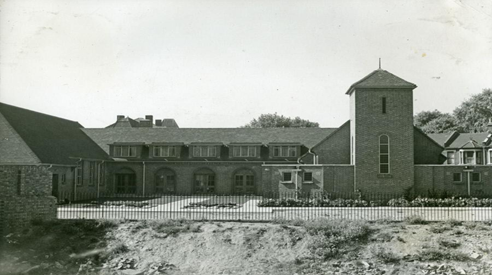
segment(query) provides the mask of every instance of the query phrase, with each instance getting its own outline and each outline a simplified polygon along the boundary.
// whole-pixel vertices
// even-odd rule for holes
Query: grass
[[[443,237],[442,237],[438,239],[438,241],[439,245],[446,248],[456,248],[460,246],[461,245],[458,241],[451,239],[447,239]]]
[[[367,222],[363,221],[335,220],[319,219],[318,220],[306,221],[303,226],[304,226],[308,234],[312,236],[308,246],[315,258],[323,259],[324,260],[344,254],[356,248],[357,246],[350,247],[350,244],[358,242],[362,242],[366,241],[371,231]]]
[[[440,262],[445,260],[458,261],[462,261],[462,262],[471,260],[471,258],[467,255],[461,252],[453,250],[444,250],[436,248],[430,248],[428,249],[422,250],[417,256],[420,261],[431,261]]]

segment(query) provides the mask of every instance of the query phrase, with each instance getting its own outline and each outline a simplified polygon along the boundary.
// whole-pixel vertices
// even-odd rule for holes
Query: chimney
[[[488,132],[492,134],[492,120],[490,117],[489,119],[489,123],[488,121],[487,128]]]
[[[146,120],[150,120],[152,124],[153,120],[153,115],[146,115],[145,118]]]
[[[124,119],[125,116],[123,115],[117,115],[117,121],[119,121],[123,119]]]
[[[156,119],[155,121],[155,125],[160,127],[161,125],[162,127],[162,120],[160,119]]]

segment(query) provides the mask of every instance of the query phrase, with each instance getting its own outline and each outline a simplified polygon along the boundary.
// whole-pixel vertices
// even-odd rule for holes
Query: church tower
[[[354,190],[359,190],[365,193],[401,193],[406,189],[414,185],[414,137],[413,114],[413,91],[417,86],[398,77],[385,70],[378,69],[352,85],[346,93],[350,96],[350,131],[351,163],[354,167]]]

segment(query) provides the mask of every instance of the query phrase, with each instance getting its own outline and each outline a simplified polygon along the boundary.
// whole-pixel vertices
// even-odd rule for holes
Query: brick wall
[[[364,192],[370,192],[381,191],[391,193],[400,193],[414,184],[414,151],[413,98],[411,89],[360,89],[352,93],[351,97],[355,97],[355,113],[351,120],[355,125],[355,176],[356,188]],[[379,169],[379,136],[384,134],[390,138],[390,174],[380,174]],[[382,97],[386,97],[386,113],[382,112]]]
[[[415,195],[427,196],[432,193],[439,195],[445,193],[459,195],[468,195],[468,176],[466,172],[464,172],[464,166],[452,165],[415,165],[415,182],[414,189]],[[482,166],[473,166],[473,172],[480,173],[480,181],[470,181],[471,195],[492,195],[492,167],[483,165]],[[454,181],[454,173],[461,173],[461,181]]]
[[[4,165],[0,167],[0,190],[2,190],[0,197],[0,205],[3,205],[3,209],[4,227],[9,231],[20,229],[28,225],[33,218],[52,219],[56,218],[56,199],[51,194],[51,181],[52,173],[47,166],[15,165]]]
[[[420,129],[414,128],[414,153],[415,159],[414,163],[418,165],[419,164],[442,164],[444,161],[444,157],[441,156],[442,151],[443,153],[444,148],[437,144],[424,133],[419,130]]]
[[[226,194],[234,193],[234,174],[242,169],[251,170],[255,176],[256,192],[259,193],[263,192],[262,187],[262,176],[261,163],[253,162],[249,163],[219,162],[145,162],[145,194],[155,194],[155,181],[156,173],[162,169],[169,169],[175,173],[176,188],[176,192],[182,194],[189,194],[194,192],[194,173],[202,169],[207,169],[211,171],[215,174],[215,193]],[[115,174],[121,169],[131,169],[135,174],[137,186],[137,194],[143,194],[143,164],[140,162],[129,162],[125,163],[107,163],[107,188],[108,192],[115,192]]]
[[[323,140],[320,144],[313,148],[313,151],[319,156],[318,161],[319,164],[350,164],[350,121],[344,124],[331,135],[327,139]],[[306,163],[312,163],[312,155],[308,154],[302,159]]]

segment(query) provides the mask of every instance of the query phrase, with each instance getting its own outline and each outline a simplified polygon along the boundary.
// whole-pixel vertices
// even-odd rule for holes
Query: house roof
[[[108,159],[107,154],[90,139],[85,133],[81,131],[82,126],[77,122],[64,119],[9,105],[0,102],[0,112],[16,132],[39,159],[43,163],[71,165],[69,164],[75,164],[77,160],[72,158],[103,159]]]
[[[417,87],[416,85],[401,78],[385,70],[379,69],[369,74],[365,77],[351,85],[346,94],[351,94],[354,89],[359,88],[406,88],[413,89]]]
[[[109,128],[101,129],[90,128],[82,130],[102,148],[109,153],[109,144],[116,142],[145,142],[145,144],[168,142],[173,143],[182,142],[186,144],[197,143],[220,143],[229,144],[260,143],[264,144],[277,143],[300,143],[307,147],[312,147],[336,130],[336,128]]]
[[[427,135],[430,137],[442,146],[446,148],[452,149],[475,148],[480,148],[485,147],[483,143],[488,137],[489,133],[485,132],[483,133],[455,133],[456,137],[452,140],[448,146],[445,146],[446,141],[454,134],[452,133],[431,134]]]

